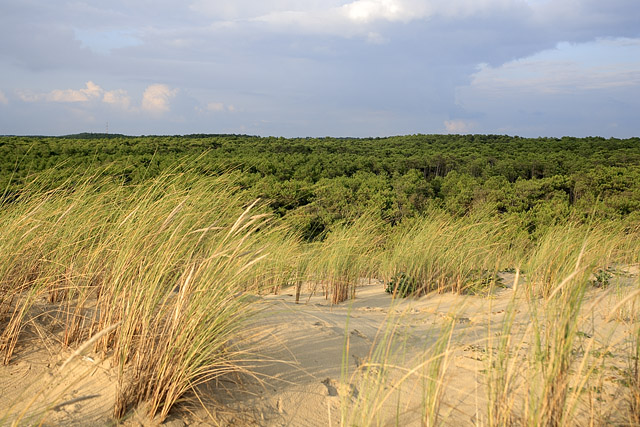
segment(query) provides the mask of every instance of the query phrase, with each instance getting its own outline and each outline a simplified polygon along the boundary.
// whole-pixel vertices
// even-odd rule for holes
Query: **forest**
[[[0,186],[5,204],[15,197],[27,182],[36,178],[40,186],[53,188],[64,182],[70,185],[88,174],[106,174],[121,184],[138,184],[168,172],[186,171],[204,176],[235,174],[239,188],[245,191],[248,199],[260,198],[267,201],[271,211],[297,227],[308,242],[322,237],[336,224],[352,220],[364,212],[371,212],[391,226],[434,209],[444,210],[456,217],[479,211],[515,220],[535,238],[536,230],[565,221],[583,221],[587,218],[619,220],[632,225],[640,222],[640,138],[620,139],[595,137],[583,138],[524,138],[500,135],[411,135],[382,138],[282,138],[241,135],[129,136],[101,134],[79,134],[60,137],[0,137]]]

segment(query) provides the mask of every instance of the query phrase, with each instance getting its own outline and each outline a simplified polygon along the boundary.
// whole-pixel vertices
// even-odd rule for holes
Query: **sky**
[[[61,135],[82,132],[106,132],[132,135],[210,133],[237,133],[267,136],[302,137],[344,136],[365,137],[423,133],[504,134],[528,137],[595,136],[627,138],[640,135],[640,0],[119,0],[0,0],[0,135]]]

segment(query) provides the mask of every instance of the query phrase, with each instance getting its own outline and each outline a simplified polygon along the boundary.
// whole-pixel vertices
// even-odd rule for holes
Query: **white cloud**
[[[453,119],[455,120],[450,120],[444,121],[445,128],[447,133],[456,134],[467,134],[471,133],[474,126],[473,122],[470,122],[458,119]]]
[[[375,21],[402,22],[407,22],[418,19],[424,19],[439,13],[447,15],[458,14],[463,11],[467,13],[476,9],[479,4],[485,3],[494,3],[501,0],[491,0],[483,2],[473,1],[469,2],[464,0],[450,0],[446,2],[429,1],[421,0],[357,0],[353,2],[342,6],[341,11],[352,21],[358,23],[369,23]]]
[[[231,2],[204,0],[191,0],[188,10],[200,16],[205,16],[217,22],[224,21],[239,22],[249,20],[280,20],[280,18],[295,16],[307,22],[317,22],[320,17],[349,20],[349,22],[366,23],[382,20],[393,22],[407,22],[413,19],[420,19],[436,15],[452,17],[464,17],[489,9],[519,6],[531,8],[544,6],[547,0],[540,4],[540,0],[450,0],[446,1],[440,0],[260,0],[235,0]],[[332,27],[333,22],[324,22],[327,26]]]
[[[317,11],[324,10],[342,5],[346,1],[342,0],[263,0],[259,1],[251,0],[218,1],[204,0],[193,0],[189,9],[198,14],[208,16],[214,19],[229,20],[236,20],[249,19],[273,13],[288,12]]]
[[[235,105],[227,105],[221,102],[209,102],[203,107],[195,107],[195,110],[200,113],[217,113],[228,112],[232,113],[236,111]]]
[[[120,108],[126,111],[131,110],[131,99],[126,90],[120,89],[105,92],[103,98],[103,102]]]
[[[215,112],[219,112],[224,111],[225,108],[223,103],[219,102],[212,102],[208,103],[206,108],[208,111]]]
[[[640,39],[633,40],[623,39],[614,41],[610,40],[601,40],[591,43],[579,45],[561,44],[555,49],[542,52],[527,58],[508,62],[498,67],[482,65],[472,77],[471,87],[477,90],[497,94],[516,91],[553,94],[568,94],[591,90],[604,90],[614,88],[640,86],[640,61],[635,59],[640,51]],[[608,58],[607,63],[603,63],[602,58]]]
[[[132,98],[125,89],[105,90],[91,81],[88,81],[85,88],[77,90],[75,89],[56,89],[49,92],[41,93],[36,93],[29,91],[16,91],[17,96],[23,101],[31,103],[40,102],[85,103],[92,101],[98,101],[117,108],[125,112],[138,112],[143,111],[151,113],[162,113],[170,110],[170,100],[178,93],[178,89],[173,89],[166,85],[162,84],[154,84],[147,87],[143,93],[141,102],[138,106],[133,105]],[[208,109],[215,108],[215,105],[210,105]]]
[[[447,1],[427,0],[356,0],[342,5],[320,8],[302,8],[282,10],[276,9],[270,10],[266,13],[249,18],[253,21],[263,22],[272,25],[274,29],[283,31],[292,30],[308,33],[328,34],[339,35],[349,37],[356,35],[364,36],[368,41],[376,43],[380,42],[381,36],[375,31],[375,25],[382,22],[397,23],[406,23],[417,20],[427,20],[439,16],[450,20],[463,19],[476,15],[484,15],[512,8],[518,8],[531,11],[530,7],[518,0],[451,0]]]
[[[55,89],[49,92],[43,93],[35,93],[31,91],[16,91],[17,95],[22,101],[31,103],[38,102],[86,103],[95,100],[100,100],[107,104],[112,105],[127,111],[132,111],[131,99],[126,90],[120,89],[106,91],[98,85],[91,81],[88,81],[83,89]]]
[[[302,28],[313,30],[321,28],[332,29],[338,25],[369,24],[377,21],[398,22],[408,22],[414,20],[429,18],[436,15],[457,18],[463,18],[483,11],[511,7],[523,4],[517,0],[451,0],[447,1],[425,0],[357,0],[339,5],[327,3],[320,7],[315,1],[305,7],[294,7],[286,2],[279,7],[263,8],[254,8],[254,14],[246,19],[275,23],[288,24],[297,23]],[[222,8],[216,8],[221,15],[226,16]],[[324,26],[317,25],[324,20]],[[223,8],[228,12],[228,8]]]
[[[91,99],[99,98],[104,92],[102,88],[91,81],[87,81],[85,89],[76,90],[72,89],[60,90],[54,90],[47,94],[45,98],[49,101],[60,102],[85,102]]]
[[[36,102],[40,101],[44,99],[45,95],[41,94],[36,94],[29,90],[16,90],[15,92],[17,96],[21,101],[26,102]]]
[[[162,113],[170,111],[170,100],[177,94],[178,90],[176,89],[172,89],[168,86],[163,84],[154,84],[147,87],[143,94],[142,103],[142,110],[152,113]]]
[[[44,101],[51,102],[60,102],[67,103],[86,102],[95,99],[99,99],[105,91],[102,88],[91,81],[88,81],[85,88],[77,90],[75,89],[56,89],[46,93],[35,93],[31,91],[25,91],[21,90],[15,91],[20,99],[25,102],[40,102]]]
[[[491,133],[514,133],[528,136],[549,135],[597,135],[626,137],[637,134],[637,120],[632,116],[637,113],[640,84],[640,39],[602,39],[591,42],[573,44],[561,43],[554,49],[550,49],[520,60],[510,61],[500,66],[482,65],[471,78],[469,84],[456,88],[456,103],[468,115],[479,118],[479,124],[472,130]]]
[[[0,91],[0,104],[8,105],[9,102],[8,99],[4,93],[5,92]]]
[[[406,11],[400,1],[394,0],[359,0],[342,7],[344,11],[350,20],[358,22],[370,22],[377,19],[385,19],[391,21],[411,18],[406,16]]]

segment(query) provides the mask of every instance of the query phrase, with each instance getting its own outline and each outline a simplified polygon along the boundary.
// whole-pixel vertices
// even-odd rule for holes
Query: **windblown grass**
[[[344,368],[340,394],[342,404],[341,425],[401,425],[418,417],[422,425],[429,426],[440,425],[440,407],[445,389],[445,380],[455,319],[454,315],[439,329],[434,329],[434,334],[425,342],[423,351],[408,359],[406,338],[402,321],[406,313],[400,313],[396,315],[390,315],[381,327],[368,355],[350,376]],[[346,336],[344,358],[348,357],[348,336]],[[421,398],[415,399],[417,393]],[[343,359],[343,366],[347,365]]]
[[[631,331],[629,362],[627,374],[628,378],[628,392],[626,400],[628,405],[628,421],[630,425],[640,425],[640,325],[636,325],[635,330]]]
[[[593,227],[575,225],[563,228],[551,227],[526,260],[531,272],[526,286],[514,292],[512,301],[502,323],[497,345],[489,360],[487,376],[488,405],[487,410],[487,425],[575,425],[583,422],[595,425],[621,421],[622,408],[618,401],[612,401],[611,386],[604,387],[605,379],[609,379],[621,368],[609,360],[613,354],[629,353],[629,360],[634,361],[632,344],[630,350],[612,339],[620,324],[614,321],[617,308],[636,295],[635,291],[626,288],[627,299],[616,305],[605,321],[607,332],[593,328],[594,308],[613,295],[610,289],[600,289],[598,297],[585,307],[585,301],[590,289],[592,273],[598,268],[629,261],[638,248],[628,240],[634,238],[609,225]],[[528,311],[525,329],[514,327],[514,314],[519,300],[527,301]],[[630,382],[614,395],[626,396],[621,400],[629,402],[629,413],[633,413],[634,389]],[[626,376],[632,379],[635,365],[630,362]],[[493,334],[489,331],[490,342]]]
[[[15,203],[3,206],[0,216],[0,243],[2,254],[0,261],[0,321],[7,322],[1,334],[0,349],[5,364],[9,363],[23,327],[28,319],[30,308],[40,298],[45,296],[50,303],[63,303],[68,309],[59,313],[74,316],[76,302],[82,304],[85,294],[100,271],[100,242],[105,225],[111,220],[112,212],[102,209],[104,196],[85,181],[73,192],[64,186],[41,194],[28,187]],[[70,343],[76,338],[71,327],[66,333],[66,344]]]
[[[619,254],[620,246],[624,239],[621,230],[614,225],[600,224],[593,226],[571,223],[566,225],[550,227],[529,254],[525,268],[528,275],[528,280],[532,287],[531,291],[534,295],[548,298],[554,293],[562,291],[563,284],[568,284],[575,276],[577,280],[585,279],[598,268],[606,269]]]
[[[566,425],[573,415],[574,407],[569,404],[570,396],[571,370],[574,359],[574,348],[578,335],[579,315],[586,289],[587,282],[582,277],[582,280],[565,279],[559,286],[564,288],[544,305],[544,313],[539,313],[535,300],[531,304],[533,331],[533,344],[531,348],[529,375],[530,385],[527,406],[525,412],[525,418],[528,425]]]
[[[330,297],[332,303],[336,304],[355,297],[356,287],[358,279],[364,277],[371,277],[371,272],[375,270],[376,255],[381,242],[380,230],[381,224],[369,215],[363,215],[350,224],[343,224],[332,230],[322,242],[316,243],[311,247],[310,258],[307,262],[307,277],[316,283],[321,283],[327,297]]]
[[[514,328],[514,321],[517,308],[517,293],[514,292],[503,319],[501,323],[495,352],[489,351],[487,374],[487,410],[486,415],[487,425],[491,427],[504,426],[515,424],[516,417],[514,409],[518,398],[516,391],[518,387],[518,359],[517,355],[521,349],[519,345],[513,341],[517,340]],[[488,343],[490,348],[495,344],[491,327],[488,329]],[[515,274],[514,284],[518,284],[520,273],[519,268]]]
[[[256,213],[255,203],[248,206],[230,178],[194,179],[185,174],[166,175],[140,187],[117,185],[96,178],[72,189],[65,187],[45,193],[27,190],[18,200],[4,207],[0,214],[1,278],[0,306],[2,311],[0,345],[4,362],[8,364],[19,343],[22,329],[37,313],[31,312],[35,302],[44,297],[51,303],[59,304],[58,317],[63,325],[64,345],[91,338],[96,333],[112,325],[120,325],[95,343],[96,350],[113,357],[118,370],[119,389],[114,415],[116,420],[144,401],[149,417],[158,414],[162,420],[178,400],[199,383],[233,369],[233,352],[228,343],[250,313],[245,295],[255,284],[253,270],[267,255],[254,239],[256,229],[268,227],[266,214]]]
[[[479,288],[488,288],[496,284],[492,279],[483,281],[484,277],[491,279],[504,263],[515,257],[513,253],[516,248],[509,239],[511,231],[508,223],[490,219],[484,216],[459,218],[452,217],[444,212],[434,211],[429,215],[415,220],[397,231],[382,257],[381,265],[382,275],[388,280],[403,273],[416,284],[416,295],[422,295],[431,292],[473,292]]]

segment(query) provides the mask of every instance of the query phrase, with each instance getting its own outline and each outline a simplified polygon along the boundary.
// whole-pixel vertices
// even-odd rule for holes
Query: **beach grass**
[[[115,420],[126,418],[135,408],[144,407],[148,417],[163,421],[174,406],[200,384],[238,369],[239,350],[232,344],[253,314],[255,296],[294,284],[299,304],[302,288],[323,293],[334,306],[356,297],[361,279],[377,279],[388,284],[404,275],[414,287],[408,294],[413,299],[447,291],[491,299],[492,291],[502,286],[497,274],[508,268],[515,268],[514,298],[503,320],[488,331],[489,356],[485,376],[486,404],[481,418],[489,425],[569,425],[576,419],[597,423],[617,420],[592,386],[602,381],[610,364],[605,352],[623,345],[608,336],[596,342],[589,327],[586,297],[594,288],[619,301],[608,323],[628,328],[625,350],[627,362],[618,394],[626,405],[619,415],[631,424],[640,422],[640,329],[637,325],[638,287],[607,285],[596,274],[639,263],[638,230],[619,223],[591,223],[569,222],[538,230],[535,238],[523,236],[517,222],[479,212],[460,217],[436,209],[390,228],[370,213],[331,227],[323,239],[307,243],[284,221],[275,220],[261,201],[253,199],[239,187],[233,173],[203,178],[178,169],[133,186],[99,173],[46,190],[36,178],[0,210],[0,357],[5,366],[19,357],[26,332],[46,310],[57,320],[60,348],[85,351],[87,342],[95,353],[111,359],[117,373],[117,393],[112,415]],[[389,402],[396,398],[396,421],[406,412],[401,396],[403,387],[413,381],[421,385],[420,422],[425,425],[443,424],[441,406],[456,323],[444,323],[418,358],[407,359],[398,319],[389,318],[375,341],[369,356],[354,373],[344,375],[343,382],[357,385],[358,394],[344,392],[342,419],[343,425],[376,425],[385,420]],[[527,327],[516,326],[516,315],[522,304],[529,316]],[[403,296],[394,288],[389,298]]]
[[[2,275],[2,329],[0,346],[5,364],[10,362],[25,326],[39,315],[33,308],[42,298],[58,307],[55,314],[62,326],[62,345],[69,346],[88,339],[111,325],[119,325],[93,343],[97,352],[113,357],[118,372],[119,389],[113,416],[118,419],[140,403],[146,402],[149,416],[165,417],[178,399],[201,382],[233,369],[232,354],[228,342],[251,312],[245,295],[256,292],[255,269],[268,254],[253,237],[257,229],[268,227],[269,215],[260,212],[256,202],[246,203],[230,178],[194,179],[184,173],[161,177],[144,186],[127,186],[110,183],[96,177],[72,188],[63,187],[43,194],[28,188],[18,201],[4,208],[1,214],[3,255],[0,264]]]

